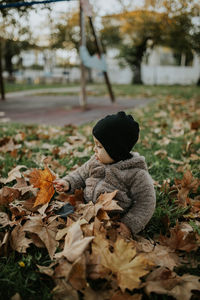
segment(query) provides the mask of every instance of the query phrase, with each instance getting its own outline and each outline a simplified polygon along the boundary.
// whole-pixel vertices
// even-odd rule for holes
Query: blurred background
[[[146,0],[142,1],[132,0],[90,0],[93,10],[93,20],[97,34],[101,41],[106,57],[108,72],[111,83],[118,84],[174,85],[200,85],[200,5],[199,0]],[[22,7],[0,9],[0,35],[1,79],[4,83],[6,91],[32,88],[36,86],[64,86],[80,82],[80,64],[79,51],[80,41],[79,0],[61,2]],[[87,17],[85,19],[86,45],[90,55],[96,55],[97,51],[92,32]],[[101,71],[87,68],[87,81],[91,83],[101,83],[105,81]],[[13,0],[6,1],[1,0],[0,5],[15,2],[30,2]]]

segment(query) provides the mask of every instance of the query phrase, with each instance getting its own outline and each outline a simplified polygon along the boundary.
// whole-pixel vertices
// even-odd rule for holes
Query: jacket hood
[[[132,156],[131,158],[123,161],[118,161],[120,162],[114,163],[114,165],[115,167],[121,170],[126,169],[133,168],[137,168],[141,169],[148,170],[147,165],[145,161],[145,157],[140,155],[138,152],[131,152]]]

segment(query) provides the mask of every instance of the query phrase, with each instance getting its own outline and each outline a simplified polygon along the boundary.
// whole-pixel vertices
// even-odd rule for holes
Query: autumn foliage
[[[42,249],[48,253],[50,261],[38,264],[35,267],[42,279],[48,277],[55,283],[52,292],[53,299],[66,299],[66,295],[70,295],[71,299],[109,299],[113,300],[126,299],[140,299],[150,297],[151,293],[170,296],[181,300],[198,299],[200,287],[198,271],[200,238],[199,222],[200,214],[199,181],[197,169],[199,154],[195,147],[200,142],[197,128],[193,126],[195,113],[199,111],[194,105],[195,101],[179,103],[171,99],[167,99],[154,114],[154,119],[148,119],[143,122],[142,129],[148,128],[149,132],[141,141],[142,146],[148,151],[152,150],[151,142],[156,139],[159,148],[153,154],[149,166],[153,176],[155,188],[157,192],[157,209],[151,223],[147,226],[146,230],[139,235],[132,237],[129,229],[120,221],[118,213],[121,209],[115,200],[116,191],[101,194],[96,203],[91,202],[85,203],[82,190],[77,190],[73,195],[63,194],[56,194],[52,183],[55,178],[66,172],[66,167],[60,164],[58,158],[73,157],[88,158],[92,147],[91,141],[85,137],[90,128],[85,126],[85,136],[80,134],[75,128],[68,128],[70,134],[66,137],[65,145],[53,147],[46,142],[41,145],[41,149],[50,149],[52,156],[41,156],[32,148],[36,141],[26,142],[26,135],[21,133],[13,137],[0,140],[0,150],[3,156],[7,153],[16,160],[18,155],[27,155],[33,161],[38,159],[40,167],[27,167],[24,163],[13,166],[6,175],[0,177],[1,186],[0,193],[0,258],[9,257],[14,252],[27,258],[31,249],[35,247],[39,253]],[[173,157],[165,145],[173,144],[176,140],[187,135],[180,158]],[[69,212],[66,219],[61,217],[56,213],[68,202],[73,208],[73,212]],[[162,168],[156,178],[155,174],[159,159],[166,161],[168,168],[163,180]],[[45,129],[39,128],[37,134],[40,138],[47,139],[49,133],[53,136],[58,134],[56,130],[49,129],[48,134]],[[170,117],[170,128],[167,134],[167,116]],[[78,160],[70,166],[72,170],[78,167]],[[19,261],[19,268],[25,268],[25,262]],[[180,216],[175,215],[173,224],[173,213],[181,210]],[[193,271],[179,272],[189,266]],[[182,111],[183,103],[185,107],[189,107],[184,115]],[[86,145],[83,151],[76,150],[83,144]],[[168,176],[171,169],[175,173],[174,177]],[[150,231],[156,224],[159,230]],[[154,220],[160,220],[157,225]]]

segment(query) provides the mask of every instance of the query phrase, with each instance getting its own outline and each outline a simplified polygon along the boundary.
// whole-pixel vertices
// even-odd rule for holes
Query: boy
[[[156,201],[155,193],[152,179],[148,172],[144,157],[135,152],[131,152],[131,150],[138,140],[139,134],[139,124],[133,119],[131,115],[127,115],[122,111],[113,115],[109,115],[97,122],[93,129],[93,135],[95,146],[95,155],[88,161],[79,168],[61,179],[54,180],[54,184],[57,192],[73,192],[77,189],[83,188],[85,201],[88,202],[92,200],[95,203],[100,194],[106,192],[118,191],[115,197],[118,203],[123,209],[121,216],[121,222],[125,223],[130,228],[132,233],[135,234],[141,231],[149,221],[152,216],[155,209]]]

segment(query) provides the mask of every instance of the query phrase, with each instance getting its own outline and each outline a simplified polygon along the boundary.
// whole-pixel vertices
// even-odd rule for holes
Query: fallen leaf
[[[0,190],[0,205],[4,205],[8,206],[8,204],[15,200],[16,198],[17,200],[20,196],[20,192],[16,189],[9,187],[6,186],[4,187]]]
[[[145,258],[143,254],[136,255],[136,249],[131,242],[127,242],[120,238],[119,237],[113,246],[113,252],[110,252],[109,247],[109,242],[102,238],[95,238],[93,242],[93,248],[101,257],[101,264],[106,268],[112,271],[112,273],[116,275],[118,284],[123,293],[127,287],[130,291],[136,288],[140,288],[141,284],[140,278],[148,273],[151,266],[153,266],[153,263]]]
[[[110,299],[111,300],[126,300],[124,299],[129,300],[141,300],[142,298],[142,294],[137,294],[131,295],[127,293],[122,293],[121,291],[117,291]]]
[[[200,128],[200,120],[198,120],[191,123],[191,129],[194,130],[198,130],[196,129]]]
[[[117,192],[117,190],[113,191],[115,192],[108,193],[106,192],[100,195],[97,200],[96,204],[98,204],[102,205],[103,209],[107,211],[114,210],[123,210],[117,203],[113,198],[116,196]]]
[[[83,255],[77,259],[73,264],[70,272],[68,281],[69,281],[73,288],[77,289],[75,290],[80,290],[80,291],[84,289],[87,285],[86,274],[86,263],[85,256]]]
[[[12,249],[20,253],[26,253],[26,250],[29,246],[31,242],[33,241],[25,237],[25,233],[23,227],[21,225],[17,225],[13,230],[11,234],[11,245]]]
[[[18,166],[13,169],[8,173],[8,177],[6,178],[0,178],[0,182],[4,183],[5,184],[6,184],[13,181],[14,180],[16,180],[16,178],[21,178],[22,176],[21,171],[20,173],[20,169],[24,168],[26,169],[28,168],[24,165],[20,165]]]
[[[21,300],[22,299],[19,293],[17,293],[11,297],[10,300]]]
[[[181,226],[178,222],[175,227],[171,229],[170,230],[170,237],[168,237],[161,235],[160,236],[159,240],[162,245],[165,245],[171,248],[172,249],[178,250],[182,250],[188,252],[192,251],[197,249],[199,245],[198,245],[195,234],[194,232],[191,233],[187,231],[182,230]]]
[[[84,296],[84,300],[111,300],[112,292],[113,294],[112,290],[107,290],[109,289],[104,290],[100,289],[102,290],[94,290],[89,286],[85,288],[83,292]]]
[[[170,162],[174,164],[183,165],[184,163],[184,162],[174,159],[170,157],[167,157],[169,161]]]
[[[29,174],[30,182],[33,186],[38,188],[40,189],[34,204],[34,207],[38,205],[44,204],[49,202],[53,196],[54,194],[54,190],[53,181],[55,180],[56,176],[52,174],[48,167],[43,170],[39,170],[35,169]]]
[[[55,269],[54,274],[55,278],[65,278],[66,282],[68,279],[69,275],[72,268],[72,264],[68,262],[66,258],[62,258],[58,260],[58,264]]]
[[[8,214],[4,212],[0,212],[0,227],[4,227],[10,224],[10,222]]]
[[[55,271],[51,268],[55,265],[55,262],[51,263],[49,266],[45,266],[37,265],[37,266],[39,270],[39,272],[47,275],[51,277],[53,276],[54,272]]]
[[[53,296],[53,300],[79,300],[79,296],[77,291],[76,290],[72,288],[72,286],[63,279],[58,279],[57,278],[56,283],[57,284],[52,291]]]
[[[165,294],[173,297],[178,300],[190,300],[192,296],[192,290],[200,290],[200,283],[199,281],[200,277],[192,276],[194,275],[184,274],[183,276],[179,276],[175,273],[168,269],[163,267],[153,271],[152,273],[147,276],[145,284],[145,291],[149,296],[151,292],[154,292],[158,294]]]
[[[188,196],[189,192],[196,192],[200,184],[200,180],[198,178],[194,178],[190,170],[187,170],[184,174],[182,179],[175,179],[175,184],[178,190],[178,196],[177,194],[178,199],[178,203],[183,206],[187,206],[188,202]]]
[[[79,221],[76,222],[75,221],[69,229],[67,234],[65,238],[65,242],[63,251],[55,254],[55,256],[56,258],[65,257],[71,262],[75,261],[84,251],[92,240],[93,240],[94,237],[85,237],[84,239],[80,226]]]
[[[23,230],[37,234],[41,240],[45,245],[48,251],[50,258],[52,259],[58,245],[58,243],[55,239],[57,231],[58,222],[55,220],[51,222],[51,218],[48,219],[48,222],[43,221],[42,216],[40,215],[36,215],[26,222],[24,226],[23,225]]]
[[[145,253],[146,258],[152,261],[156,266],[160,266],[170,268],[168,269],[172,270],[177,266],[180,264],[178,255],[175,253],[174,253],[172,249],[166,246],[161,246],[163,245],[156,244],[155,249],[154,247],[153,251],[149,252],[146,254]]]

